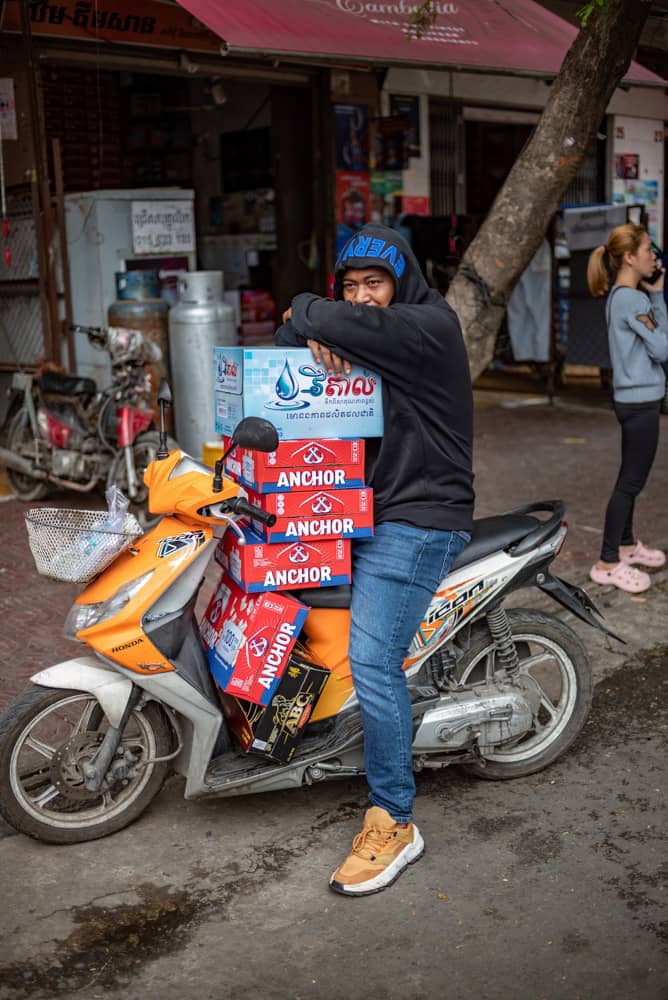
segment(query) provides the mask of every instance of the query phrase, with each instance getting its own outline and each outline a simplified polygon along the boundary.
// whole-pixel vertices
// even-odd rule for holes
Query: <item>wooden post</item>
[[[35,224],[40,270],[40,296],[44,329],[45,352],[47,359],[59,363],[61,342],[58,313],[57,291],[55,281],[55,257],[53,245],[53,231],[46,148],[46,136],[39,71],[36,65],[31,31],[29,0],[20,0],[23,39],[27,68],[27,75],[31,112],[30,116],[34,161],[34,185],[37,197],[32,203],[36,208]],[[42,287],[45,295],[46,306],[42,297]]]
[[[53,138],[52,144],[56,198],[56,215],[59,231],[60,253],[64,299],[64,333],[67,345],[68,361],[68,369],[73,373],[76,368],[76,363],[73,332],[71,328],[72,324],[72,312],[71,285],[67,239],[61,148],[60,138]]]

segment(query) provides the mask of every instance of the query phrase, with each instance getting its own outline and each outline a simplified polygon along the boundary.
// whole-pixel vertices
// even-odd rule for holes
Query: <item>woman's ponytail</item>
[[[586,278],[589,289],[592,295],[597,296],[602,296],[607,293],[609,286],[608,274],[603,262],[603,257],[606,251],[606,247],[602,245],[595,248],[591,254],[588,261]]]

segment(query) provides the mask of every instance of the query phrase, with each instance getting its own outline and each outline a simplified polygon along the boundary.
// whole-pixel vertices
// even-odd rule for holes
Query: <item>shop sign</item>
[[[103,40],[120,43],[158,46],[172,49],[220,52],[222,41],[180,6],[152,0],[54,0],[50,2],[31,1],[28,5],[32,35],[62,39],[78,39],[92,42]],[[0,31],[20,33],[22,29],[19,0],[0,0]]]
[[[14,82],[12,78],[0,78],[0,120],[1,136],[3,140],[17,140],[16,114],[14,91]]]
[[[195,250],[194,206],[192,202],[184,201],[154,201],[131,201],[131,210],[133,253],[140,255],[144,254],[189,253]]]
[[[600,207],[567,209],[563,210],[563,220],[564,234],[568,248],[571,252],[588,249],[604,244],[611,230],[626,221],[626,212],[624,206],[606,205]]]

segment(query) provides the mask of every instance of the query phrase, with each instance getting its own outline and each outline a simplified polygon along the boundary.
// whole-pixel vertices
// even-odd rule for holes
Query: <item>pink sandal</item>
[[[646,573],[638,570],[621,561],[611,570],[598,569],[595,564],[590,571],[590,578],[598,584],[615,586],[628,593],[640,593],[646,591],[651,585],[651,577]]]
[[[633,565],[637,564],[651,568],[662,568],[666,562],[666,555],[661,550],[653,548],[646,547],[641,541],[637,541],[634,550],[628,554],[624,555],[620,553],[620,561],[628,565]]]

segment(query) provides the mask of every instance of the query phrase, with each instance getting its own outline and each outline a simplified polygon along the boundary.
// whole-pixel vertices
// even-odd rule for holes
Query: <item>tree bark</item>
[[[514,165],[476,237],[469,246],[445,298],[456,311],[462,325],[473,378],[477,377],[492,360],[496,335],[512,289],[540,245],[563,194],[574,177],[601,122],[613,92],[629,66],[652,3],[639,0],[606,0],[579,32],[551,86],[549,98],[530,141]]]

